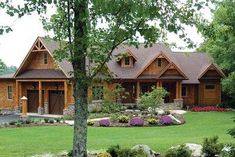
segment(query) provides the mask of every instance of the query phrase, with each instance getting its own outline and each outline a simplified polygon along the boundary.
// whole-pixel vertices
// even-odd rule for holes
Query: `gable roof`
[[[196,52],[193,53],[173,52],[168,48],[165,45],[158,43],[152,45],[152,47],[145,48],[144,44],[140,44],[138,48],[131,46],[121,45],[117,48],[116,48],[112,54],[112,59],[106,64],[109,70],[112,74],[114,79],[137,79],[140,74],[157,58],[162,55],[164,57],[170,62],[170,64],[174,65],[179,73],[183,76],[183,84],[198,84],[200,75],[213,63],[218,71],[224,76],[223,72],[220,70],[216,64],[214,64],[212,58],[207,55],[209,54]],[[137,60],[132,68],[124,68],[119,65],[115,57],[115,56],[127,51],[129,55],[133,56]],[[48,52],[52,56],[56,49],[60,48],[60,44],[52,39],[38,37],[36,41],[40,40],[45,47]],[[72,77],[71,73],[73,72],[73,68],[71,63],[65,59],[60,62],[58,62],[59,68],[63,71],[64,75],[68,78]],[[24,61],[26,60],[30,52],[29,52]],[[18,74],[16,72],[15,76]]]
[[[208,71],[212,69],[213,70],[214,70],[223,78],[225,78],[225,76],[221,69],[219,68],[218,67],[216,64],[212,63],[209,65],[204,67],[204,69],[202,69],[201,73],[198,78],[199,79],[201,79]]]

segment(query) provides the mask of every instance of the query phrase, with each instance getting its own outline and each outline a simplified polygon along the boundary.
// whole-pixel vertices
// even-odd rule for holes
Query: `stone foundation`
[[[44,115],[44,108],[42,107],[38,107],[38,114],[42,115],[43,113]]]
[[[160,106],[161,109],[166,110],[181,110],[183,107],[183,99],[174,99],[174,102],[170,103],[165,103],[161,105]]]
[[[17,114],[21,113],[21,106],[17,106],[15,107],[13,112],[15,113],[13,114]]]
[[[45,114],[49,114],[49,108],[47,107],[49,107],[47,102],[45,102],[44,105],[44,112]]]
[[[63,115],[69,116],[73,116],[75,113],[75,109],[74,104],[69,105],[66,109],[63,110]]]
[[[174,99],[174,103],[176,107],[177,108],[182,109],[183,107],[183,99]]]

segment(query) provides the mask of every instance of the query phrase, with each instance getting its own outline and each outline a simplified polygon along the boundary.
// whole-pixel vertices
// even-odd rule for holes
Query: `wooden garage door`
[[[38,112],[39,100],[39,91],[37,90],[27,90],[28,106],[28,112],[32,113],[36,113]]]
[[[63,115],[61,114],[63,114],[64,104],[64,91],[61,91],[57,90],[55,91],[49,91],[49,114]]]

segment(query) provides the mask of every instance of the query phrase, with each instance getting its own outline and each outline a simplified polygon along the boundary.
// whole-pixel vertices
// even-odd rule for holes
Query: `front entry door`
[[[37,90],[27,90],[28,106],[27,104],[28,108],[27,109],[29,113],[36,113],[38,112],[39,100],[39,91]]]
[[[49,92],[49,114],[63,115],[61,114],[63,114],[64,104],[64,91],[56,90],[52,90],[50,91]]]

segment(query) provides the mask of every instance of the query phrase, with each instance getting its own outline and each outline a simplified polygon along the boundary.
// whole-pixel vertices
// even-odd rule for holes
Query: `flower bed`
[[[190,110],[193,112],[209,112],[213,111],[220,112],[225,112],[229,111],[225,108],[218,107],[214,106],[207,106],[203,107],[194,107]]]

